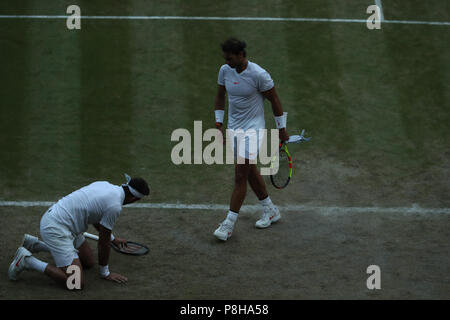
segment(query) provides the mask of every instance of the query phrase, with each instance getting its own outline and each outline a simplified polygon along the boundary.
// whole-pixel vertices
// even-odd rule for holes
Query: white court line
[[[333,206],[294,205],[280,205],[279,208],[283,211],[292,212],[313,211],[317,211],[323,214],[367,213],[417,214],[425,215],[438,214],[450,214],[450,208],[424,208],[415,204],[409,207],[355,207]],[[126,205],[125,208],[167,209],[201,210],[220,210],[225,211],[229,209],[229,205],[211,204],[196,204],[174,203],[135,203],[137,204]],[[44,201],[0,201],[0,207],[49,207],[54,204],[54,202]],[[246,212],[255,212],[261,209],[261,205],[244,205],[241,211]]]
[[[194,16],[80,16],[81,19],[100,20],[195,20],[218,21],[270,21],[277,22],[275,21],[284,22],[321,22],[344,23],[367,23],[367,19],[340,19],[318,18],[289,18],[267,17],[216,17]],[[59,15],[0,15],[0,19],[58,19],[77,18],[77,16]],[[423,25],[431,25],[450,26],[450,22],[423,21],[403,20],[384,20],[383,23],[398,24]]]
[[[384,15],[383,8],[381,0],[375,0],[375,4],[379,7],[380,21],[383,22],[384,22]]]

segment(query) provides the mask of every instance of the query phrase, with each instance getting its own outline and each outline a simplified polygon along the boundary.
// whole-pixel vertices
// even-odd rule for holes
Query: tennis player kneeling
[[[40,232],[42,240],[28,234],[24,235],[23,244],[18,249],[8,271],[8,275],[11,280],[17,280],[19,274],[25,270],[33,270],[41,272],[65,286],[69,275],[66,270],[71,266],[79,267],[81,277],[80,282],[82,289],[84,285],[83,269],[92,268],[95,263],[94,254],[83,234],[91,223],[99,232],[98,255],[100,274],[102,278],[124,284],[129,279],[119,274],[110,272],[108,265],[111,241],[118,246],[126,245],[126,240],[115,238],[111,233],[114,225],[122,210],[122,206],[138,201],[143,197],[149,195],[149,188],[146,181],[141,178],[131,178],[127,175],[127,183],[117,186],[105,181],[98,181],[73,192],[61,199],[47,210],[40,222]],[[56,266],[51,265],[36,258],[33,254],[42,251],[50,252],[54,260]]]

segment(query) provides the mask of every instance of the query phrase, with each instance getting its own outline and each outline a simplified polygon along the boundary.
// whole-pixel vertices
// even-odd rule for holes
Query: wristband
[[[108,265],[104,266],[101,266],[100,264],[100,270],[99,268],[100,274],[100,276],[103,278],[105,278],[109,276],[110,274]]]
[[[215,115],[216,123],[219,122],[219,123],[223,123],[224,115],[224,110],[215,110]]]
[[[274,116],[277,129],[286,128],[287,112],[284,112],[282,116]]]

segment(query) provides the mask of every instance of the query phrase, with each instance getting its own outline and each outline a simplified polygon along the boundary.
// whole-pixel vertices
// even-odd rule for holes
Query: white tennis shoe
[[[39,240],[37,237],[27,234],[25,234],[23,240],[22,246],[31,252],[36,252],[34,251],[34,247],[38,242],[39,244]]]
[[[8,271],[8,275],[9,279],[13,280],[17,280],[19,274],[25,270],[26,268],[25,258],[31,256],[32,256],[31,252],[27,250],[27,249],[23,247],[19,247],[17,250],[13,260],[10,266]]]
[[[256,222],[255,226],[258,228],[266,228],[270,226],[273,223],[277,222],[281,217],[279,210],[276,206],[272,204],[273,205],[267,206],[263,206],[263,213],[260,219]]]
[[[215,231],[214,234],[217,238],[223,241],[225,241],[229,238],[231,237],[234,227],[234,225],[226,219],[226,220],[223,221]]]

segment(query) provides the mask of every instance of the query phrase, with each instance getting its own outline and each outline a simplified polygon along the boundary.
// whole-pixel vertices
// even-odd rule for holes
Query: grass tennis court
[[[193,129],[194,120],[202,120],[204,126],[214,127],[214,103],[218,71],[223,62],[219,44],[231,35],[247,41],[249,59],[270,71],[288,119],[289,134],[305,129],[314,140],[291,150],[294,158],[294,176],[287,190],[275,191],[267,180],[270,196],[276,204],[327,207],[353,207],[376,208],[373,213],[328,214],[318,209],[284,213],[282,220],[266,231],[253,228],[257,212],[244,212],[237,224],[237,231],[227,243],[217,243],[211,234],[226,212],[217,210],[125,209],[117,225],[117,233],[148,244],[151,252],[130,262],[129,258],[111,253],[111,264],[130,277],[130,283],[121,288],[99,280],[95,269],[88,272],[87,290],[75,294],[59,290],[49,279],[29,272],[19,284],[7,281],[6,270],[24,232],[37,234],[44,207],[29,208],[0,206],[4,244],[0,250],[0,269],[5,271],[0,281],[0,299],[44,298],[115,298],[118,292],[128,291],[134,299],[248,299],[419,298],[450,299],[449,253],[450,199],[450,25],[382,24],[382,30],[367,30],[365,23],[338,23],[328,22],[81,19],[81,30],[67,30],[65,19],[24,19],[0,18],[0,58],[2,62],[0,136],[0,201],[53,201],[95,180],[106,180],[116,184],[124,183],[123,172],[146,178],[150,185],[150,203],[228,204],[232,189],[234,167],[229,165],[174,165],[171,161],[171,132],[178,128]],[[266,1],[122,1],[114,3],[103,1],[77,1],[83,15],[163,16],[367,18],[366,9],[374,1]],[[385,20],[450,21],[449,1],[384,1],[383,5]],[[0,2],[0,15],[64,15],[73,1],[6,1]],[[372,292],[365,287],[367,265],[379,264],[382,272],[382,290]],[[443,209],[441,214],[383,213],[382,208],[414,206]],[[275,128],[270,103],[266,102],[266,125]],[[245,204],[257,204],[257,198],[249,191]],[[278,272],[284,275],[272,281],[268,276]]]

